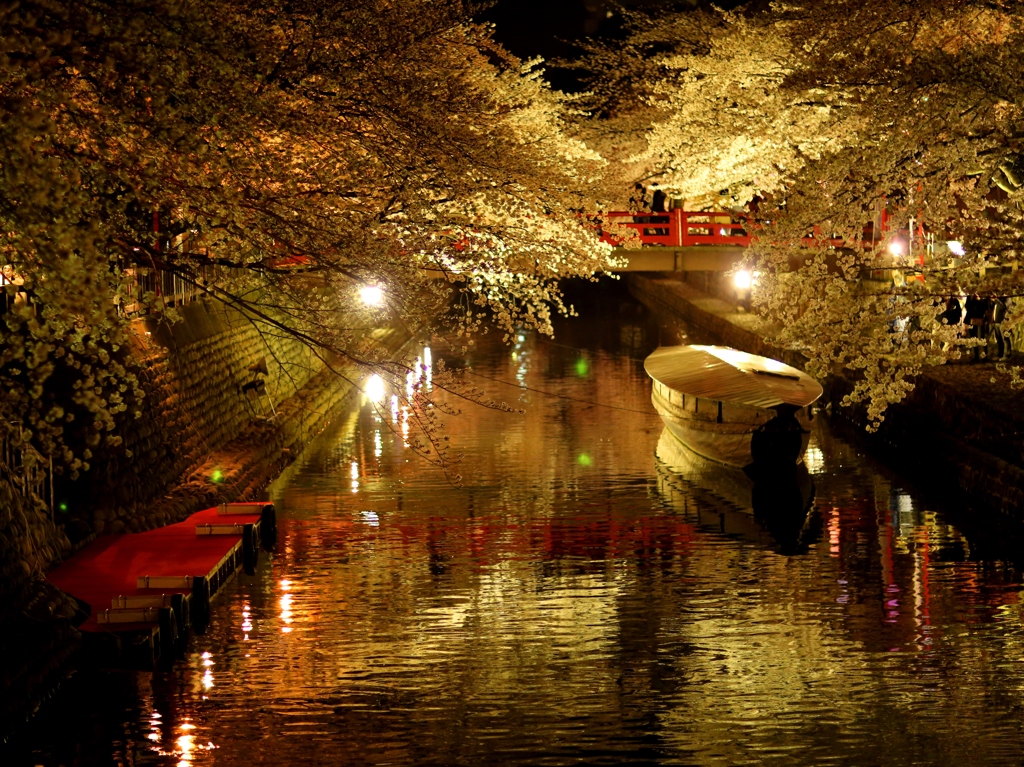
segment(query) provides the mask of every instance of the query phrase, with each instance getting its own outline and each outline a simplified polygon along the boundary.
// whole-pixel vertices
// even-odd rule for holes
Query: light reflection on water
[[[465,455],[460,489],[409,455],[402,414],[364,405],[272,489],[279,512],[278,549],[256,576],[238,578],[216,602],[213,626],[171,674],[126,674],[103,721],[120,739],[92,738],[86,751],[140,764],[762,764],[1016,764],[1020,761],[1024,654],[1018,575],[1009,564],[974,559],[964,537],[901,482],[833,434],[819,417],[805,458],[815,494],[810,510],[796,497],[792,525],[769,534],[750,486],[666,452],[660,422],[649,413],[649,385],[638,360],[658,339],[643,315],[628,307],[605,324],[587,315],[562,327],[554,345],[525,333],[510,347],[482,345],[468,357],[476,371],[513,386],[478,380],[494,397],[528,409],[525,416],[473,408],[448,422],[449,434]]]

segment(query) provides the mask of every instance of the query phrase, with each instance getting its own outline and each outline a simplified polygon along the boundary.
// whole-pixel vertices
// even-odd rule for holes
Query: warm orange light
[[[370,402],[379,403],[385,398],[385,385],[383,380],[378,374],[373,374],[367,380],[364,388],[364,392]]]
[[[383,291],[379,286],[373,285],[368,285],[361,288],[359,292],[360,298],[365,305],[370,306],[378,306],[382,304],[384,299],[384,295]]]

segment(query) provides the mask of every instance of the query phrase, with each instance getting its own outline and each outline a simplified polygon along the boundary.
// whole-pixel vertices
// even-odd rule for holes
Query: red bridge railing
[[[676,209],[665,212],[632,212],[616,211],[604,213],[600,218],[602,225],[613,224],[615,229],[624,228],[634,230],[643,246],[682,247],[706,245],[748,247],[760,225],[753,218],[741,213],[718,211],[705,211],[693,212]],[[886,218],[883,214],[878,232],[874,224],[867,225],[858,244],[827,236],[817,227],[801,240],[804,247],[855,247],[872,248],[887,233]],[[915,251],[924,246],[928,236],[925,228],[918,221],[912,233],[902,229],[897,235],[898,247],[904,248],[904,252]],[[625,238],[617,231],[607,231],[602,227],[601,240],[615,246],[623,246]]]
[[[745,247],[750,244],[752,237],[750,231],[754,225],[750,222],[737,222],[735,214],[720,212],[691,212],[675,209],[667,212],[645,212],[635,213],[615,211],[603,214],[602,219],[608,223],[635,231],[643,245],[669,247],[682,247],[702,245],[721,245]],[[602,241],[615,245],[621,245],[624,239],[610,232],[602,232]]]

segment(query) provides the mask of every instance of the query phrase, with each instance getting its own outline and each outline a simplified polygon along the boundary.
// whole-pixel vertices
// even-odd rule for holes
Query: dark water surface
[[[950,521],[962,512],[927,502],[906,482],[835,435],[820,416],[805,459],[815,488],[812,514],[773,536],[755,519],[740,479],[702,468],[664,440],[640,360],[659,343],[659,324],[635,304],[607,300],[558,325],[554,343],[525,333],[512,348],[483,340],[465,357],[434,343],[431,357],[471,363],[490,396],[527,409],[524,416],[466,406],[464,416],[447,419],[451,440],[464,454],[462,488],[416,458],[366,404],[321,440],[271,489],[279,514],[279,546],[255,577],[237,577],[216,600],[212,627],[168,673],[118,672],[84,678],[33,723],[26,759],[37,764],[204,765],[493,765],[641,764],[690,765],[1018,765],[1024,753],[1024,656],[1019,573],[1010,562],[980,552]]]

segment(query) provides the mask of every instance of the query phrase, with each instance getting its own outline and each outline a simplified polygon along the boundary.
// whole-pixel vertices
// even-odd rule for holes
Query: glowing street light
[[[733,279],[734,287],[738,290],[745,291],[751,288],[753,281],[751,273],[747,270],[739,270],[734,274]]]
[[[379,403],[385,398],[385,385],[383,379],[377,374],[373,374],[368,379],[364,388],[364,392],[370,402]]]
[[[890,253],[894,256],[900,256],[903,252],[903,247],[901,243],[897,241],[894,241],[889,244],[888,249]]]
[[[384,299],[384,295],[383,291],[379,286],[373,285],[362,286],[359,292],[360,298],[365,305],[370,306],[378,306],[382,304]]]
[[[958,241],[947,241],[946,244],[949,251],[956,256],[961,257],[965,255],[965,249],[962,243]]]

